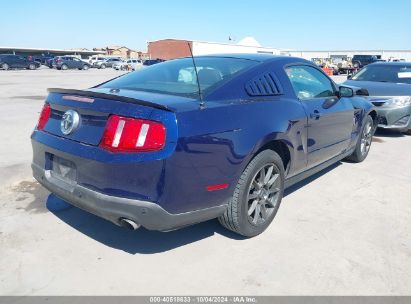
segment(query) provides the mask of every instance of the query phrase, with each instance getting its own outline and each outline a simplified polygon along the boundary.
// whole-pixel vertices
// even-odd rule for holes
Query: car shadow
[[[135,231],[128,230],[69,204],[51,193],[47,199],[46,205],[48,210],[61,220],[73,228],[87,236],[107,246],[132,254],[153,254],[167,251],[195,242],[199,241],[217,234],[236,240],[243,240],[248,239],[226,229],[219,224],[217,219],[212,220],[187,227],[178,230],[167,232],[150,231],[142,227]],[[286,196],[303,187],[309,184],[318,178],[339,166],[342,162],[338,162],[323,170],[286,189],[284,195]]]
[[[61,220],[76,230],[105,245],[132,254],[150,254],[164,252],[213,236],[215,234],[219,234],[232,239],[239,240],[245,240],[246,238],[238,235],[222,227],[216,219],[194,225],[177,230],[168,232],[149,231],[142,227],[135,231],[127,230],[99,217],[84,211],[65,202],[53,194],[49,194],[46,205],[49,211],[50,211]]]
[[[338,167],[343,164],[342,163],[341,161],[337,161],[339,162],[333,164],[326,168],[314,174],[295,184],[287,188],[284,192],[284,197],[291,194],[301,188],[309,184],[319,178]]]
[[[394,137],[392,138],[399,137],[405,137],[406,135],[397,130],[383,129],[377,129],[374,135],[376,137]]]

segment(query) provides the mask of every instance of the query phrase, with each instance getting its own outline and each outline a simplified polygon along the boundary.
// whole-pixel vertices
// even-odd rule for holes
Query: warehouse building
[[[301,57],[305,59],[310,60],[313,58],[330,58],[336,56],[344,56],[352,58],[355,55],[375,55],[380,58],[385,60],[402,59],[406,61],[411,62],[411,50],[338,50],[330,51],[326,50],[312,51],[288,50],[281,51],[281,55],[293,56],[296,57]]]
[[[247,37],[235,44],[211,42],[176,39],[166,39],[154,41],[148,43],[148,55],[153,59],[159,59],[168,60],[177,58],[190,56],[190,48],[191,48],[194,56],[210,54],[231,53],[263,53],[276,55],[280,54],[281,50],[276,48],[266,47],[261,46],[253,37]]]
[[[351,57],[355,55],[375,55],[379,58],[386,60],[397,60],[401,59],[411,62],[411,50],[322,50],[297,50],[266,47],[261,46],[259,42],[254,37],[247,37],[236,43],[224,43],[177,39],[165,39],[154,41],[148,43],[148,56],[153,59],[160,59],[167,60],[182,57],[190,56],[190,46],[194,56],[210,54],[229,53],[264,53],[276,55],[280,55],[300,57],[310,60],[314,58]]]
[[[82,48],[83,49],[58,49],[36,48],[29,48],[7,47],[0,47],[0,54],[12,54],[26,56],[52,56],[73,55],[77,55],[82,58],[87,58],[92,55],[105,54],[101,51],[95,51]]]

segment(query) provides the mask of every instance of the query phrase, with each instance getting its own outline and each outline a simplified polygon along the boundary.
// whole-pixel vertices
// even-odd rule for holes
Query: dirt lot
[[[0,294],[5,295],[113,295],[192,294],[315,295],[411,295],[411,137],[392,132],[379,133],[374,140],[368,159],[360,164],[341,162],[289,190],[275,220],[265,233],[253,239],[244,239],[222,229],[216,220],[168,233],[149,232],[143,229],[131,232],[68,205],[48,193],[33,180],[30,169],[31,151],[29,135],[36,122],[48,87],[85,88],[116,76],[121,73],[110,69],[82,71],[56,71],[45,68],[37,71],[0,71]]]

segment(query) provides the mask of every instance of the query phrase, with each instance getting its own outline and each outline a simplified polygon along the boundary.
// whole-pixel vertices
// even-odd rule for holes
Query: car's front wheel
[[[9,65],[7,63],[3,63],[1,67],[2,67],[3,70],[8,70],[9,69]]]
[[[36,65],[32,63],[30,64],[29,64],[28,68],[31,70],[35,70],[36,69]]]
[[[84,70],[88,70],[89,68],[89,66],[88,65],[84,65],[82,69]]]
[[[225,227],[244,236],[251,237],[255,236],[263,232],[267,228],[274,218],[280,205],[284,189],[284,168],[282,160],[278,154],[271,150],[264,150],[255,157],[248,165],[242,174],[236,186],[233,197],[231,198],[226,211],[219,219],[220,223]]]
[[[101,69],[105,69],[106,67],[105,63],[104,65],[103,63],[100,67]]]
[[[354,162],[362,162],[367,156],[369,152],[372,142],[372,137],[375,130],[374,125],[373,118],[369,115],[367,115],[364,119],[364,121],[358,140],[354,151],[347,159]]]
[[[64,63],[61,67],[62,70],[67,70],[68,68],[69,67],[65,64]]]

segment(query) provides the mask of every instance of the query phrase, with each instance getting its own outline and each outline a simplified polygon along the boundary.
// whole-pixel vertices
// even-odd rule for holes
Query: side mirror
[[[355,93],[355,95],[360,96],[369,96],[369,93],[367,89],[362,89],[364,88],[357,90]]]
[[[340,86],[339,89],[339,96],[340,98],[345,97],[350,98],[348,97],[353,97],[354,95],[354,91],[353,89],[348,87]]]

